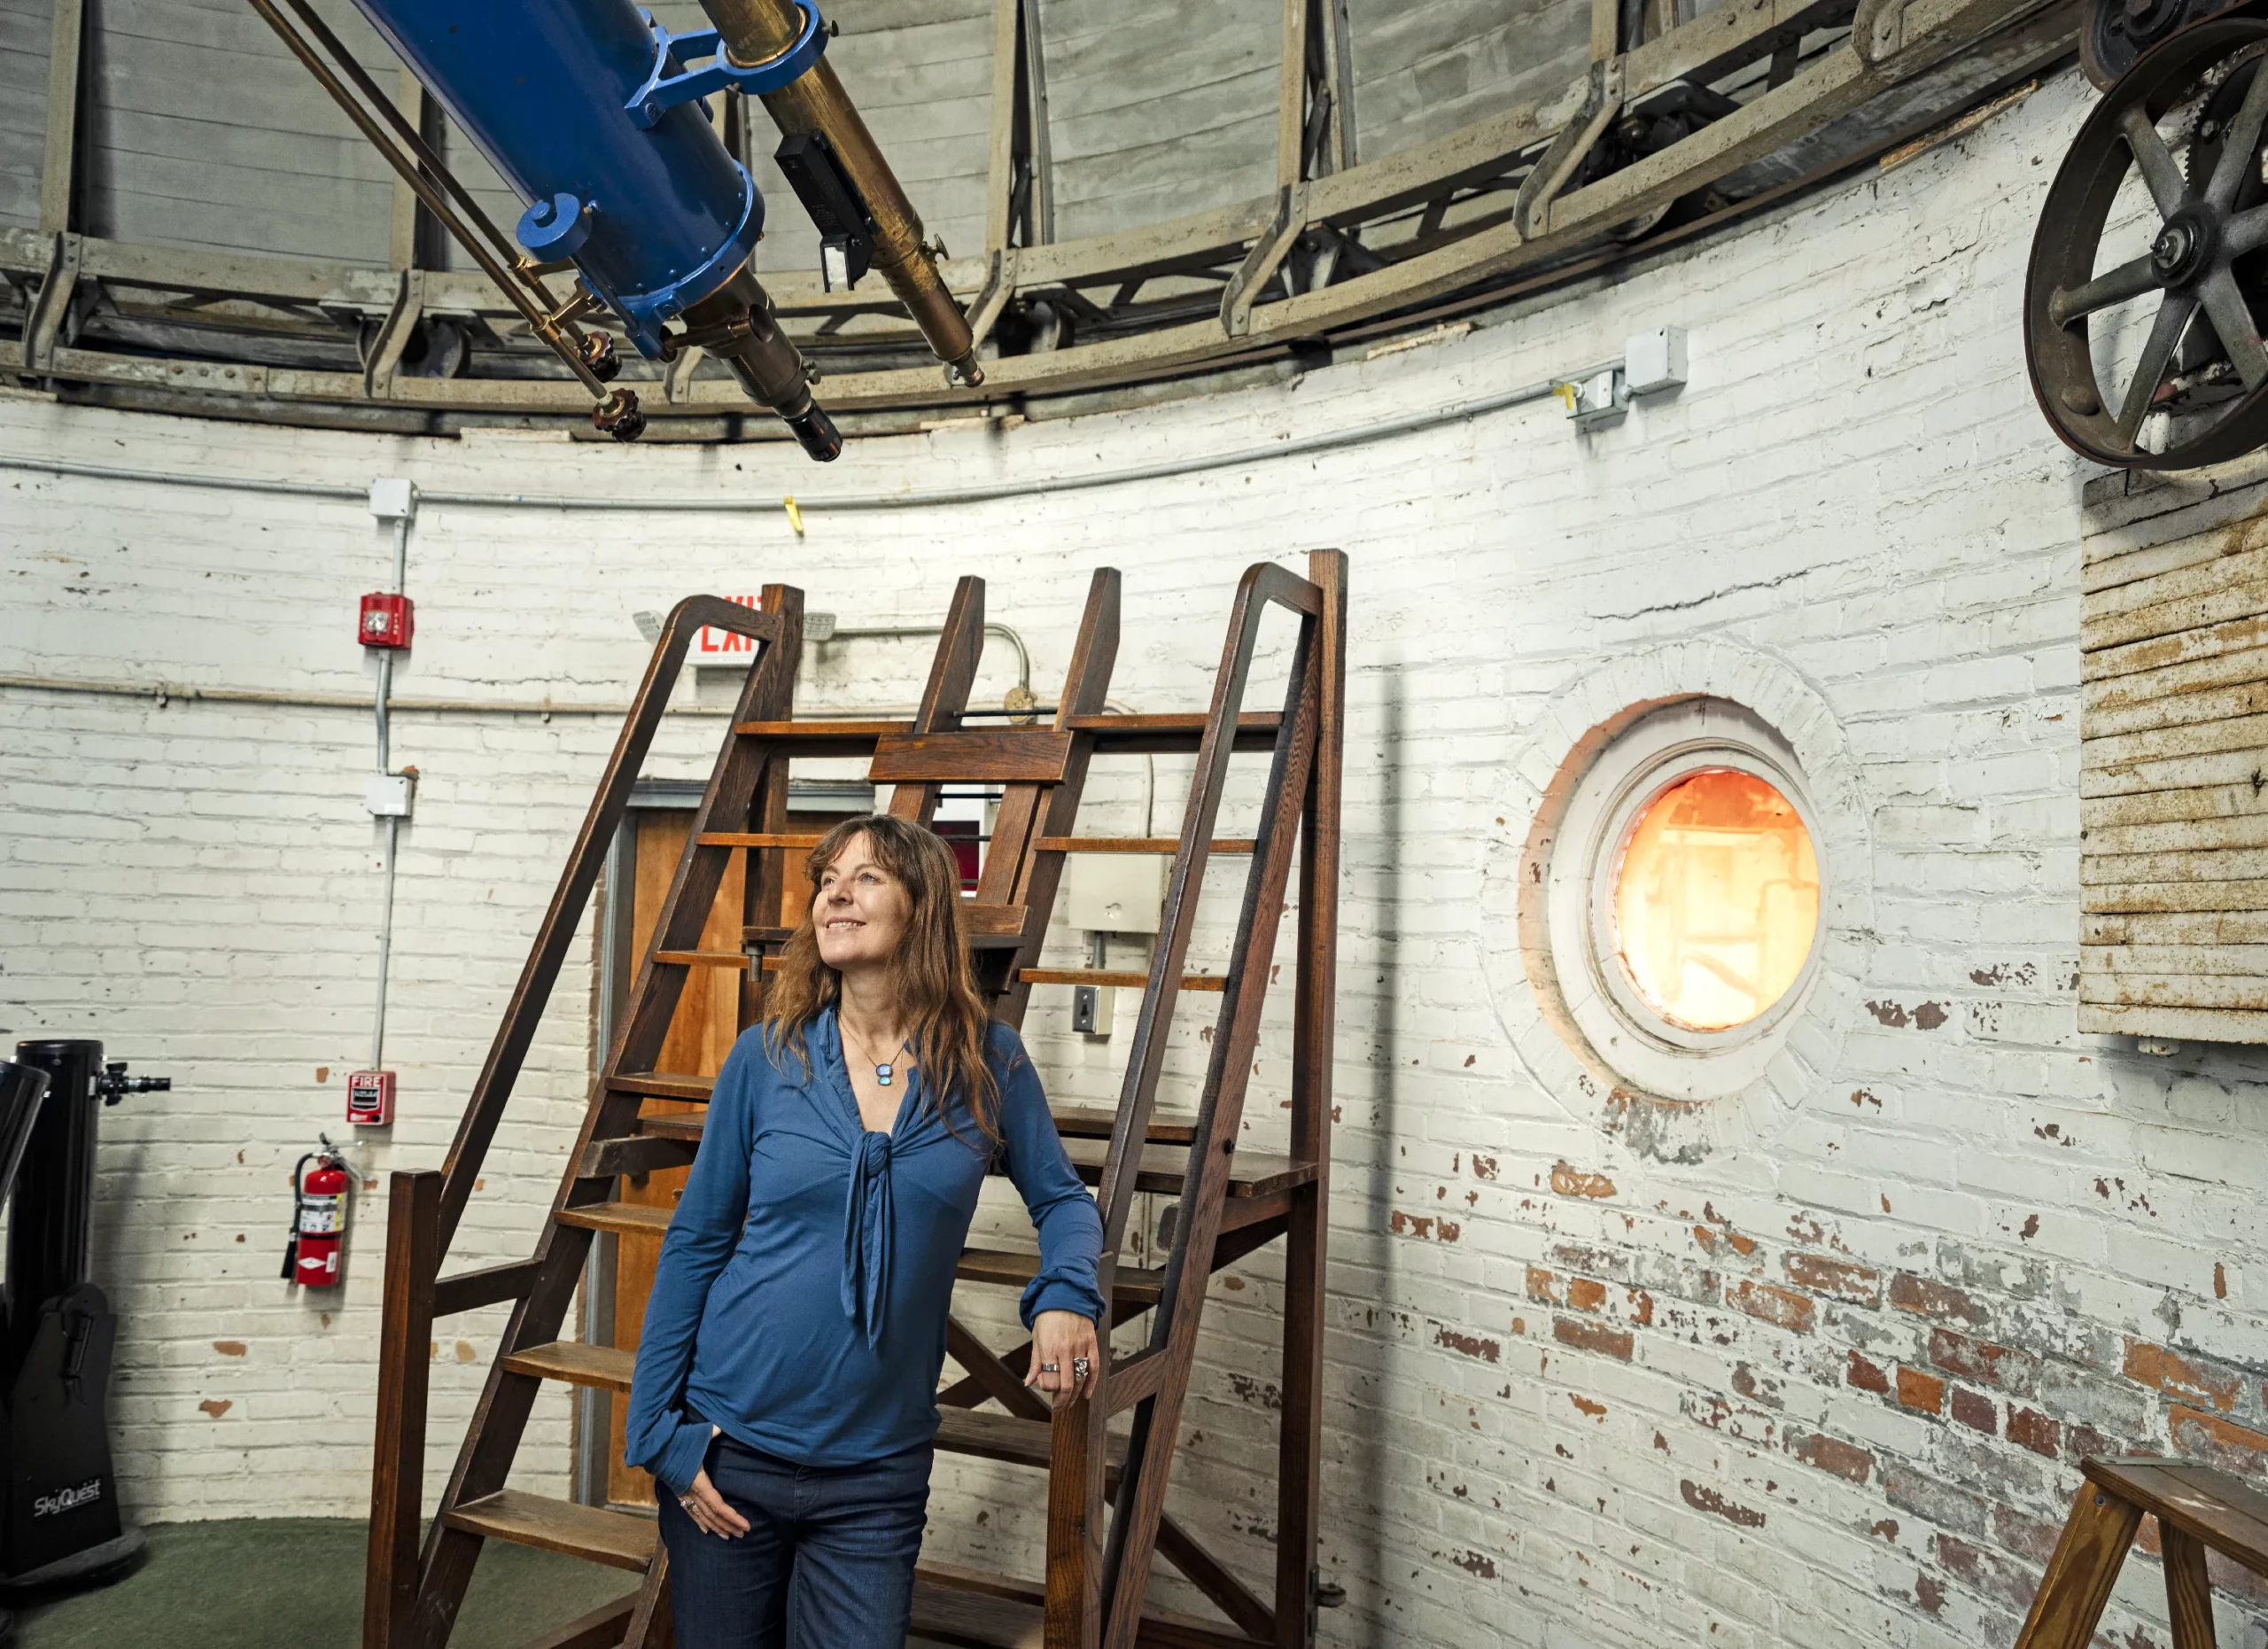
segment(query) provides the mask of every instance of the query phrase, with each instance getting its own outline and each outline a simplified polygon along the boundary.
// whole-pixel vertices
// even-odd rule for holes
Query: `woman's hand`
[[[748,1533],[750,1522],[728,1504],[715,1489],[704,1467],[698,1471],[687,1492],[679,1498],[681,1506],[703,1531],[727,1539]],[[712,1426],[712,1440],[722,1429]]]
[[[1048,1311],[1038,1313],[1034,1321],[1032,1364],[1025,1383],[1050,1393],[1052,1403],[1064,1401],[1063,1393],[1091,1393],[1100,1372],[1100,1357],[1094,1321],[1073,1311]]]

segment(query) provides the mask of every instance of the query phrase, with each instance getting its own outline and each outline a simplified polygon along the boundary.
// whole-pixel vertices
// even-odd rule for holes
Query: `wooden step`
[[[1281,1155],[1248,1151],[1237,1152],[1231,1163],[1227,1195],[1239,1198],[1267,1197],[1307,1183],[1316,1178],[1316,1164]],[[1184,1187],[1187,1140],[1179,1144],[1154,1143],[1145,1147],[1138,1171],[1137,1189],[1179,1195]],[[1099,1183],[1108,1143],[1107,1128],[1102,1137],[1068,1136],[1062,1143],[1072,1165],[1088,1185]],[[650,1140],[697,1143],[703,1132],[703,1117],[688,1114],[641,1119],[639,1134]]]
[[[659,1237],[664,1234],[674,1210],[653,1205],[612,1202],[604,1202],[565,1208],[554,1216],[560,1224],[586,1229],[625,1234]]]
[[[936,1446],[941,1451],[1046,1469],[1050,1462],[1050,1422],[1039,1420],[1027,1420],[1003,1413],[956,1407],[942,1407]],[[1113,1433],[1107,1444],[1107,1463],[1113,1479],[1125,1459],[1126,1442],[1123,1436]]]
[[[1096,754],[1194,752],[1199,749],[1208,718],[1204,713],[1170,714],[1103,714],[1069,716],[1065,722],[1069,730],[1093,735]],[[1244,751],[1272,749],[1281,721],[1281,712],[1262,712],[1239,714],[1234,749]]]
[[[802,720],[738,722],[733,730],[742,736],[791,743],[796,758],[870,756],[882,737],[910,731],[912,722],[897,720]]]
[[[553,1342],[506,1356],[501,1362],[509,1371],[577,1386],[625,1393],[629,1392],[636,1357],[633,1350],[577,1342]]]
[[[1009,726],[888,735],[877,740],[868,775],[874,783],[936,782],[1060,784],[1066,776],[1072,746],[1071,736],[1052,727]]]
[[[750,958],[743,952],[656,951],[651,958],[656,965],[673,965],[692,968],[719,968],[742,971],[747,969]]]
[[[576,1170],[578,1178],[601,1180],[690,1167],[695,1160],[698,1140],[698,1131],[690,1138],[656,1128],[642,1134],[594,1140],[586,1147]]]
[[[1059,1133],[1067,1138],[1110,1139],[1115,1130],[1116,1114],[1114,1108],[1068,1107],[1057,1107],[1053,1113]],[[1188,1145],[1193,1137],[1193,1121],[1162,1118],[1153,1113],[1146,1135],[1151,1143]]]
[[[1037,1274],[1039,1256],[1036,1254],[975,1248],[964,1248],[956,1273],[960,1280],[1022,1288]],[[1163,1270],[1122,1267],[1116,1272],[1114,1293],[1116,1303],[1133,1309],[1145,1310],[1155,1307],[1163,1289]]]
[[[1178,837],[1095,837],[1042,836],[1032,844],[1036,851],[1076,853],[1140,854],[1174,856],[1179,852]],[[1254,852],[1257,842],[1251,838],[1222,838],[1211,840],[1208,852],[1216,855],[1247,855]]]
[[[911,1627],[913,1641],[954,1645],[956,1649],[1044,1649],[1044,1588],[1037,1583],[981,1573],[949,1564],[925,1561],[917,1568]],[[1157,1649],[1269,1649],[1267,1645],[1224,1624],[1153,1607],[1146,1609],[1137,1643]]]
[[[1149,981],[1146,971],[1031,968],[1020,970],[1018,978],[1025,984],[1058,984],[1143,988]],[[1207,974],[1186,974],[1180,976],[1180,991],[1219,993],[1225,990],[1225,976]]]
[[[468,1503],[451,1511],[445,1521],[451,1528],[641,1572],[649,1566],[656,1543],[657,1527],[650,1519],[508,1490]]]
[[[1063,1106],[1054,1109],[1053,1114],[1059,1132],[1066,1138],[1108,1140],[1115,1130],[1115,1112],[1107,1108]],[[701,1118],[687,1115],[643,1117],[639,1131],[647,1136],[676,1139],[697,1143],[702,1132]],[[1192,1140],[1193,1122],[1153,1116],[1146,1133],[1150,1143],[1186,1146]]]
[[[714,1077],[687,1074],[647,1071],[617,1073],[607,1078],[607,1086],[614,1091],[693,1102],[707,1102],[713,1090]]]
[[[1227,1195],[1236,1198],[1266,1197],[1307,1183],[1316,1178],[1316,1164],[1283,1156],[1245,1150],[1236,1152],[1231,1160]],[[1184,1190],[1187,1147],[1151,1143],[1144,1147],[1138,1169],[1137,1190],[1178,1195]],[[1107,1139],[1068,1138],[1062,1143],[1073,1167],[1088,1185],[1099,1184],[1108,1144]]]

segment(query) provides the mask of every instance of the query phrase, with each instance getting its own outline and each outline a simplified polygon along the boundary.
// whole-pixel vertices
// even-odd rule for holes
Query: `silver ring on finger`
[[[1060,1372],[1060,1365],[1055,1363],[1044,1363],[1039,1365],[1039,1372],[1045,1373],[1056,1373]]]
[[[1090,1374],[1091,1365],[1090,1359],[1084,1357],[1076,1357],[1073,1360],[1072,1370],[1073,1375],[1076,1379],[1084,1380]]]

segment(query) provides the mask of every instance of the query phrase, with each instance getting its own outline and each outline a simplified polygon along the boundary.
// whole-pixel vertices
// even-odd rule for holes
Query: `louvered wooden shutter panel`
[[[2149,1037],[2238,1042],[2268,1041],[2268,455],[2256,455],[2215,471],[2177,478],[2109,476],[2088,487],[2082,602],[2081,934],[2078,1029]]]

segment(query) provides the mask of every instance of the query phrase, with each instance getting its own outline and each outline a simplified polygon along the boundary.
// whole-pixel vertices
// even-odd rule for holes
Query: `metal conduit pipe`
[[[1168,478],[1356,447],[1554,398],[1564,385],[1623,366],[1619,357],[1548,379],[1402,417],[1285,440],[1264,447],[1202,455],[1120,471],[1106,471],[967,487],[870,494],[796,495],[802,514],[906,509],[1032,497]],[[367,489],[358,486],[153,471],[0,453],[0,468],[83,478],[362,502]],[[775,500],[468,493],[420,488],[423,502],[452,506],[660,512],[771,512],[781,508]]]
[[[860,626],[835,626],[824,635],[811,638],[820,644],[842,639],[869,638],[897,638],[943,634],[943,628],[937,625]],[[988,621],[983,627],[985,635],[1001,637],[1013,648],[1017,657],[1018,687],[1029,695],[1030,691],[1030,657],[1026,645],[1018,632],[1006,624]]]
[[[151,699],[162,707],[174,702],[250,704],[277,707],[366,712],[371,704],[369,696],[144,682],[117,679],[55,677],[0,673],[0,688]],[[633,708],[627,703],[563,703],[545,701],[485,701],[397,696],[391,700],[392,713],[520,716],[586,715],[620,719]],[[917,712],[914,704],[815,707],[797,711],[799,719],[906,719]],[[731,705],[669,705],[665,715],[723,719],[734,713]]]
[[[924,237],[920,220],[827,58],[821,57],[809,70],[785,87],[760,94],[762,103],[785,137],[814,135],[823,137],[859,196],[873,227],[873,261],[939,358],[971,388],[984,381],[968,322],[945,286]],[[776,60],[793,48],[804,30],[804,18],[796,0],[702,0],[703,7],[726,44],[728,58],[736,67],[751,68]]]
[[[400,815],[389,813],[384,820],[384,882],[377,941],[376,996],[370,1071],[383,1071],[392,925],[398,869]],[[376,711],[377,773],[392,774],[390,735],[391,690],[394,649],[378,649]],[[404,513],[393,518],[393,560],[392,590],[398,594],[406,590],[406,563],[410,517]]]

